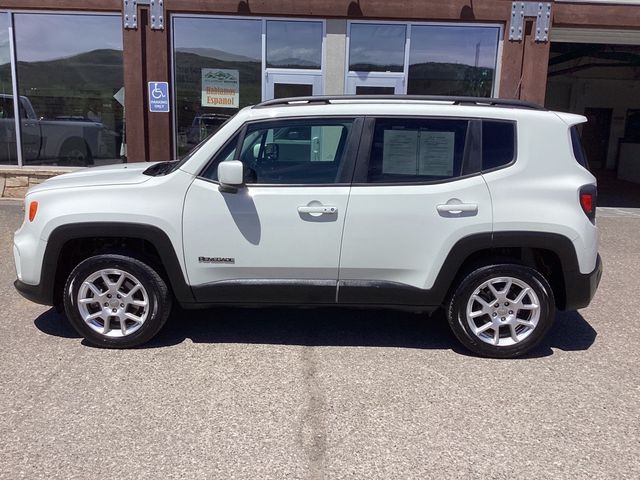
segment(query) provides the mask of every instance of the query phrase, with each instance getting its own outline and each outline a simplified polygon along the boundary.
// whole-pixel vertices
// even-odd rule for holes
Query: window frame
[[[291,116],[274,119],[263,119],[247,121],[231,135],[197,174],[197,178],[219,185],[219,181],[205,177],[204,174],[214,162],[219,164],[222,160],[217,157],[236,139],[236,152],[242,148],[249,127],[256,124],[263,124],[265,128],[273,128],[294,121],[310,121],[317,120],[325,122],[330,121],[340,122],[346,120],[352,120],[352,125],[347,138],[343,155],[342,164],[339,168],[340,175],[338,181],[329,183],[253,183],[244,185],[248,187],[306,187],[310,188],[319,187],[351,186],[357,161],[359,146],[361,142],[364,117],[357,115],[333,115],[329,116],[315,115],[308,116]]]
[[[514,165],[517,160],[517,121],[513,120],[492,118],[436,115],[417,116],[413,115],[373,115],[365,117],[352,185],[354,187],[418,186],[450,183],[480,175],[504,169]],[[469,122],[463,154],[463,163],[472,155],[476,157],[471,161],[479,162],[480,169],[474,172],[445,179],[431,180],[419,180],[412,182],[368,182],[368,173],[376,119],[437,120],[461,120]],[[487,170],[482,169],[483,152],[482,143],[482,125],[484,121],[494,121],[514,123],[514,158],[507,164]],[[476,144],[475,150],[468,151],[469,148],[473,149]]]

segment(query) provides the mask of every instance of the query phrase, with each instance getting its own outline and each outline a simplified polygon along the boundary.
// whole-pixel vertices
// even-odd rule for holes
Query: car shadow
[[[439,310],[429,317],[425,315],[391,310],[373,310],[340,308],[336,307],[300,309],[286,308],[242,308],[220,307],[203,310],[184,310],[175,308],[164,328],[156,337],[140,348],[146,349],[168,347],[179,344],[188,339],[195,343],[231,344],[266,344],[312,346],[343,346],[392,347],[422,349],[447,349],[465,355],[473,355],[461,346],[450,330],[443,313]],[[543,341],[523,358],[537,358],[552,355],[555,348],[565,351],[585,351],[594,343],[597,333],[582,316],[579,312],[559,312],[551,330]],[[67,338],[80,338],[62,314],[50,309],[35,320],[35,326],[45,334]]]

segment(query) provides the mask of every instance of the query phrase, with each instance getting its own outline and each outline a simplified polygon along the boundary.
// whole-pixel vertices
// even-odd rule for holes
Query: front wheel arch
[[[195,302],[192,292],[182,268],[176,248],[166,233],[157,226],[122,222],[85,222],[63,225],[54,229],[48,238],[41,275],[41,283],[43,303],[61,306],[63,287],[66,277],[79,261],[98,252],[106,252],[105,245],[109,245],[109,249],[114,252],[140,252],[140,248],[130,248],[134,245],[151,245],[156,253],[158,271],[166,280],[177,301],[181,304],[191,304]]]

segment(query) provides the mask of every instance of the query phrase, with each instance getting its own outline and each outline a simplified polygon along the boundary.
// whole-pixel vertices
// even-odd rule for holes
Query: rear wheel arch
[[[566,304],[566,296],[565,273],[579,270],[576,253],[571,240],[559,234],[539,232],[519,232],[500,232],[472,235],[464,238],[456,243],[445,260],[435,283],[435,288],[445,304],[459,284],[469,273],[478,268],[498,263],[512,263],[533,268],[546,278],[553,291],[557,308],[563,310]]]

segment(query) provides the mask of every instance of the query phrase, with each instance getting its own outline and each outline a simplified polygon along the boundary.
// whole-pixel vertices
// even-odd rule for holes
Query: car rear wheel
[[[535,270],[525,266],[510,264],[499,264],[480,268],[467,275],[460,283],[451,298],[447,310],[449,323],[456,337],[470,350],[482,356],[501,358],[510,358],[522,355],[538,344],[551,327],[555,313],[553,292],[545,278]]]
[[[134,258],[122,255],[108,254],[90,257],[78,264],[68,278],[65,288],[64,304],[67,317],[75,329],[92,345],[111,348],[129,348],[143,344],[157,334],[167,320],[171,307],[171,297],[166,284],[156,271],[146,264]]]

